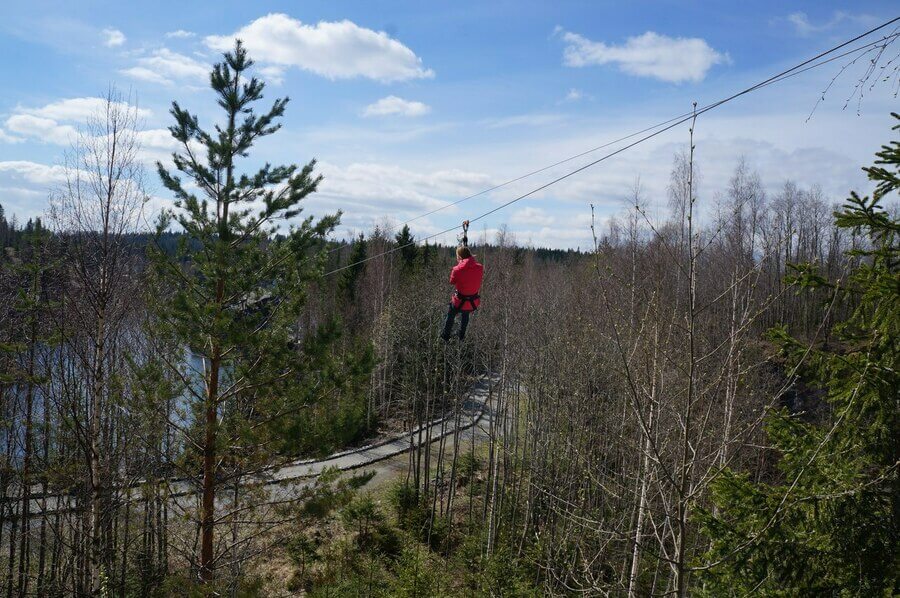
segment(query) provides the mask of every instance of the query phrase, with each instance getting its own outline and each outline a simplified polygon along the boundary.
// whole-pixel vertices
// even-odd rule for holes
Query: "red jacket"
[[[483,278],[483,265],[477,262],[474,257],[471,257],[460,261],[451,271],[449,280],[456,288],[458,295],[474,295],[478,294]],[[480,305],[480,299],[476,299],[472,302],[466,301],[462,301],[455,292],[451,299],[453,306],[464,311],[472,311]]]

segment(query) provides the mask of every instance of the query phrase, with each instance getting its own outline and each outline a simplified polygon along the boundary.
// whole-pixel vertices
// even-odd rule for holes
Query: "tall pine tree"
[[[176,196],[176,210],[163,214],[157,227],[160,237],[174,220],[184,232],[175,255],[155,250],[155,271],[160,290],[169,295],[155,304],[159,319],[174,344],[185,348],[192,355],[175,366],[184,382],[192,425],[185,430],[199,477],[199,553],[196,561],[200,580],[209,583],[228,548],[216,540],[215,527],[229,522],[218,513],[223,479],[229,479],[236,495],[242,472],[261,467],[270,457],[271,447],[283,445],[271,436],[284,428],[286,420],[310,402],[311,385],[304,380],[309,362],[296,340],[321,362],[322,348],[315,331],[298,331],[299,311],[305,300],[306,284],[322,275],[324,253],[313,254],[339,220],[336,215],[314,222],[310,216],[277,235],[278,226],[301,214],[300,201],[315,191],[322,177],[314,176],[314,160],[302,167],[264,165],[252,174],[239,174],[238,163],[259,139],[277,132],[288,100],[278,98],[267,112],[257,113],[253,105],[263,97],[263,83],[246,74],[252,63],[240,41],[211,72],[210,82],[225,119],[210,131],[201,129],[198,118],[174,102],[171,111],[176,123],[169,129],[182,148],[173,158],[179,177],[159,163],[158,170],[163,183]],[[183,364],[193,361],[203,365],[195,369]]]

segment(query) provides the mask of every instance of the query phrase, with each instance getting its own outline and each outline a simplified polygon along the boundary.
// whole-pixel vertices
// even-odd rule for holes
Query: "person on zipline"
[[[482,283],[484,270],[483,265],[477,262],[474,256],[467,246],[461,246],[456,249],[457,264],[451,271],[449,281],[456,289],[451,298],[441,338],[445,341],[449,340],[455,320],[457,314],[461,314],[460,325],[458,336],[460,340],[464,339],[469,320],[470,313],[476,310],[480,304],[479,290]]]

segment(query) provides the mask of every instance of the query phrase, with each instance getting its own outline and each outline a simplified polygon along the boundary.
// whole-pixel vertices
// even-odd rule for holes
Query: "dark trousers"
[[[461,340],[464,339],[466,331],[469,321],[469,317],[471,312],[462,310],[453,306],[451,302],[447,313],[443,331],[441,336],[446,340],[450,337],[454,323],[457,314],[461,314],[460,327],[458,335]]]

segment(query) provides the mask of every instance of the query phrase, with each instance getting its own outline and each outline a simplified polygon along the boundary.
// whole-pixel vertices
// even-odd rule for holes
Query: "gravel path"
[[[275,468],[260,476],[260,483],[267,485],[279,485],[273,494],[284,496],[315,483],[315,478],[328,468],[335,468],[341,471],[347,471],[365,468],[377,477],[392,474],[397,471],[396,463],[391,463],[392,458],[410,451],[412,447],[424,444],[430,433],[431,443],[454,434],[455,416],[451,415],[425,424],[410,432],[404,432],[365,446],[336,453],[321,459],[304,459]],[[491,416],[490,403],[492,386],[500,379],[496,376],[484,376],[473,385],[463,403],[458,426],[461,439],[471,440],[473,434],[478,437],[486,435],[481,425],[489,421]],[[189,508],[195,499],[195,485],[183,480],[170,482],[170,499],[182,508]],[[51,513],[60,508],[65,511],[71,509],[71,497],[63,495],[47,496],[46,509]],[[32,499],[29,511],[32,517],[39,517],[43,512],[43,501],[37,491]],[[139,485],[135,485],[136,494],[140,494]],[[14,508],[14,512],[18,512],[18,503]]]

